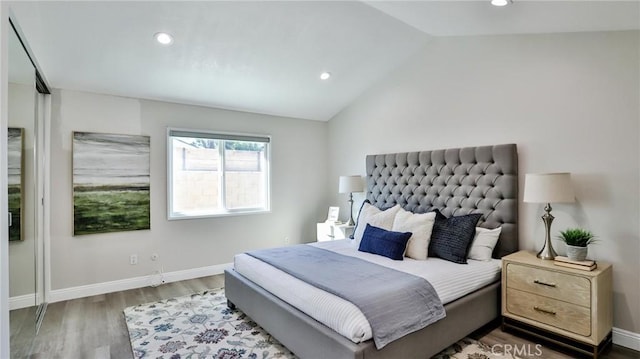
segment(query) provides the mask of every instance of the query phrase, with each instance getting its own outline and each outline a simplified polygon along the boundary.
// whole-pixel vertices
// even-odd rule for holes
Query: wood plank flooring
[[[33,339],[34,327],[20,324],[30,322],[27,318],[34,318],[35,314],[31,308],[11,311],[10,315],[11,325],[11,359],[25,358],[34,359],[54,358],[67,359],[103,359],[107,358],[120,359],[129,359],[133,357],[123,313],[124,309],[129,306],[162,300],[224,286],[224,276],[213,276],[165,284],[158,287],[148,287],[106,294],[49,304],[38,335]]]
[[[34,327],[29,318],[34,318],[33,308],[11,311],[11,359],[27,358],[32,359],[56,358],[65,359],[132,359],[132,352],[122,311],[127,307],[189,294],[205,290],[224,286],[224,276],[219,275],[165,284],[158,287],[149,287],[101,295],[55,303],[49,305],[38,336],[33,339]],[[535,350],[536,341],[524,338],[501,331],[497,324],[480,329],[471,336],[489,345],[531,346],[530,354],[538,354]],[[640,353],[614,345],[612,349],[600,358],[613,359],[640,359]],[[572,359],[577,357],[570,353],[564,353],[547,346],[542,346],[542,355],[519,355],[523,358]]]

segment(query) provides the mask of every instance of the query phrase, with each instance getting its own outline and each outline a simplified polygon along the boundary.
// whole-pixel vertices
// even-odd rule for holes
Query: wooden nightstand
[[[329,223],[325,222],[323,223],[317,223],[317,241],[328,241],[340,239],[345,239],[350,237],[353,233],[355,226],[350,226],[346,224],[341,224]]]
[[[596,270],[586,271],[556,266],[553,260],[542,260],[536,257],[534,253],[526,251],[520,251],[502,258],[502,305],[503,329],[514,329],[590,355],[596,358],[602,350],[611,344],[612,318],[612,268],[610,264],[598,262]]]

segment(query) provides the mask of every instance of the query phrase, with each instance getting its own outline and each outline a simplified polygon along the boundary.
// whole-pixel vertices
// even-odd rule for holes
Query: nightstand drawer
[[[590,308],[577,305],[513,289],[508,288],[506,295],[506,308],[510,313],[574,333],[589,337],[591,334],[591,312]]]
[[[509,263],[506,267],[507,271],[507,288],[512,288],[527,292],[552,298],[586,307],[586,311],[591,305],[591,284],[589,279],[574,275],[565,274],[549,270],[513,263]]]

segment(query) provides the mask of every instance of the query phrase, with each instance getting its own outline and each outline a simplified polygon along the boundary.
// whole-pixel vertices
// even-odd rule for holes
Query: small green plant
[[[560,232],[558,238],[566,243],[566,244],[571,246],[586,247],[587,245],[595,242],[595,236],[590,231],[578,228],[571,228]]]

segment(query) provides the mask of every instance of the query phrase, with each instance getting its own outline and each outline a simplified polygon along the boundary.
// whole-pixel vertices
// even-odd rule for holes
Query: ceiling
[[[9,2],[10,6],[48,82],[51,87],[230,109],[306,119],[326,121],[419,50],[428,45],[431,36],[458,36],[640,29],[640,9],[638,1],[517,1],[500,9],[484,1],[255,1],[155,2],[49,1]],[[164,30],[174,35],[174,44],[165,47],[155,42],[152,35]],[[318,78],[323,71],[330,71],[333,77],[324,81]]]

